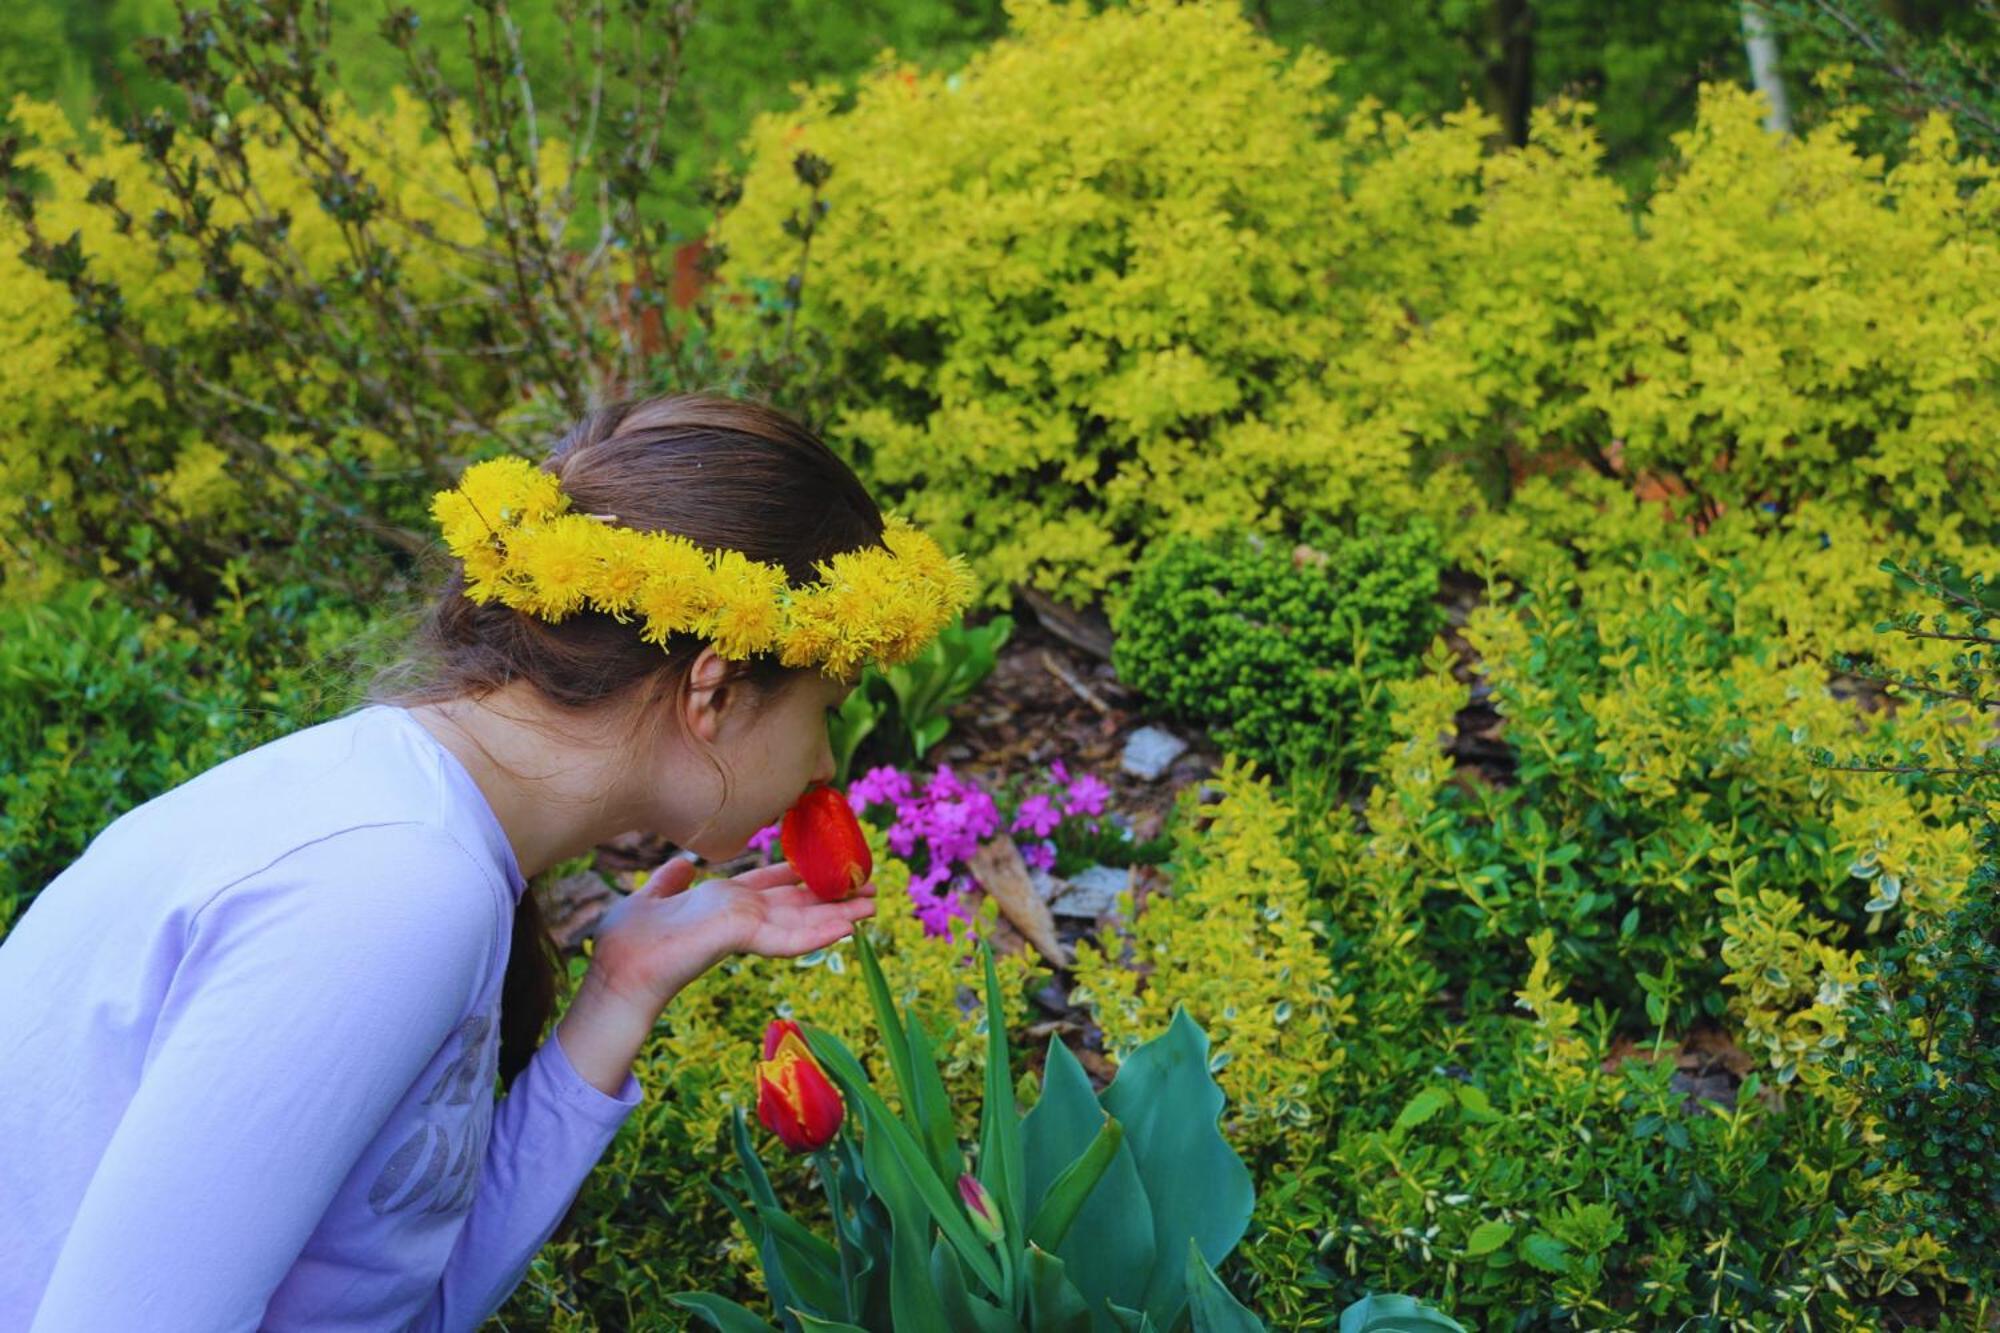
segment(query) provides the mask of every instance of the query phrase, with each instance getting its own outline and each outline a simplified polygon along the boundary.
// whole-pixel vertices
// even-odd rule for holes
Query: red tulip
[[[784,857],[797,869],[810,891],[822,901],[838,901],[854,895],[872,874],[872,857],[861,828],[845,795],[829,784],[809,788],[784,815],[779,833]]]
[[[761,1122],[791,1151],[801,1153],[819,1150],[832,1140],[843,1121],[844,1105],[838,1092],[812,1054],[796,1022],[775,1019],[768,1027],[763,1040],[763,1057],[758,1066],[758,1115]]]

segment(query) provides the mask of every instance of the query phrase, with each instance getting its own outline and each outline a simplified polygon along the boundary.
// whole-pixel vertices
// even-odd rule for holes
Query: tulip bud
[[[872,874],[872,857],[863,833],[844,794],[828,784],[809,788],[783,816],[780,837],[785,858],[796,868],[811,892],[822,901],[838,901],[853,895]]]
[[[975,1228],[990,1243],[998,1244],[1004,1238],[1004,1230],[996,1202],[980,1180],[968,1172],[959,1178],[958,1185],[960,1195]]]
[[[789,1020],[776,1020],[768,1026],[763,1043],[763,1057],[758,1066],[758,1118],[790,1151],[802,1153],[816,1151],[834,1139],[844,1118],[844,1105],[837,1090],[810,1051],[797,1024]]]

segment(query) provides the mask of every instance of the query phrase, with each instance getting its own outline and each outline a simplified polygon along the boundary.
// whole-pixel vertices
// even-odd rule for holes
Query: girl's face
[[[814,669],[798,670],[775,686],[761,690],[738,681],[716,686],[710,683],[719,670],[709,665],[706,652],[693,668],[684,718],[690,733],[708,746],[682,741],[668,759],[672,774],[661,783],[662,818],[657,825],[671,837],[682,829],[678,844],[713,862],[739,855],[759,829],[776,822],[810,784],[832,780],[835,771],[827,727],[829,711],[839,708],[854,682],[831,678]],[[726,799],[723,781],[705,754],[729,772]]]

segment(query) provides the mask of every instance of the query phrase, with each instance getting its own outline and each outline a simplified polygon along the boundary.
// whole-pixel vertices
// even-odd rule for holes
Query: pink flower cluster
[[[1026,835],[1037,840],[1021,846],[1023,859],[1031,868],[1046,871],[1052,870],[1057,858],[1057,849],[1052,837],[1066,818],[1080,817],[1088,819],[1087,827],[1094,833],[1098,828],[1096,817],[1104,814],[1111,792],[1109,786],[1093,775],[1087,774],[1072,778],[1061,759],[1050,765],[1048,789],[1031,793],[1019,802],[1009,832]]]
[[[909,886],[915,909],[928,934],[957,938],[953,922],[969,922],[972,915],[963,895],[975,885],[969,874],[953,868],[971,860],[979,845],[998,831],[1003,820],[993,798],[975,783],[959,777],[948,765],[942,765],[919,787],[908,774],[889,766],[878,766],[849,784],[848,797],[858,815],[876,806],[889,806],[894,812],[886,837],[891,852],[916,866]]]
[[[1050,765],[1048,778],[1018,803],[1011,821],[1005,820],[994,799],[970,779],[962,778],[945,764],[919,785],[908,773],[890,766],[877,766],[849,783],[847,797],[858,817],[875,809],[878,826],[887,814],[886,840],[891,851],[914,869],[909,887],[917,915],[928,935],[959,938],[955,923],[970,923],[972,913],[964,896],[977,885],[966,867],[981,844],[1006,825],[1019,844],[1028,867],[1050,871],[1057,861],[1056,835],[1066,819],[1083,819],[1094,833],[1112,795],[1109,786],[1093,775],[1072,776],[1060,759]],[[768,858],[776,854],[781,834],[775,823],[753,834],[749,845]]]

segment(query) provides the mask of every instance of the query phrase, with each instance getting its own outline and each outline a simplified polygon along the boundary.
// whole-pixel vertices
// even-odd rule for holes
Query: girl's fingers
[[[822,907],[844,908],[856,903],[867,903],[872,913],[874,900],[873,886],[866,886],[853,897],[828,903],[820,899],[802,884],[793,884],[784,887],[765,891],[763,895],[767,910],[772,912],[811,913]]]
[[[692,883],[698,870],[693,862],[683,857],[674,857],[656,869],[641,888],[640,893],[663,898],[672,896],[688,888]]]
[[[770,865],[751,870],[735,877],[735,882],[747,888],[760,890],[798,883],[800,879],[798,872],[788,861],[781,860]]]

